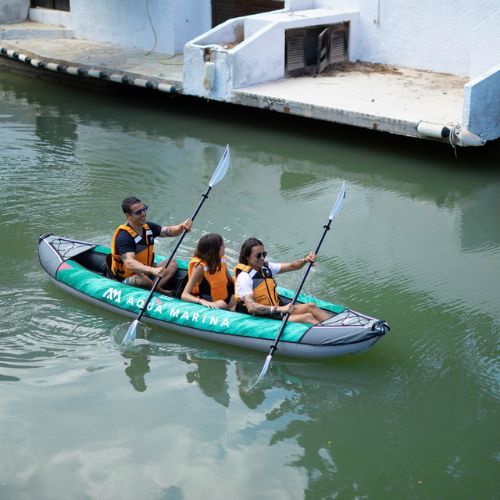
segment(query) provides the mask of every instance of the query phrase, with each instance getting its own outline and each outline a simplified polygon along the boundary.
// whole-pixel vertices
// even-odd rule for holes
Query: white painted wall
[[[346,8],[359,11],[359,30],[356,35],[359,46],[359,59],[366,62],[381,63],[404,67],[442,72],[472,77],[496,65],[500,59],[500,51],[493,49],[500,44],[500,31],[498,21],[500,10],[500,2],[496,0],[420,0],[416,1],[388,0],[287,0],[284,7],[295,10],[313,8]]]
[[[469,75],[472,80],[483,73],[488,71],[493,66],[500,63],[500,8],[495,12],[492,13],[482,22],[476,25],[472,34],[470,66]]]
[[[43,9],[31,9],[30,14],[31,19],[41,22],[59,24],[73,29],[75,37],[120,45],[171,54],[181,52],[185,43],[199,34],[209,30],[211,26],[211,0],[71,0],[69,14]]]
[[[464,86],[464,111],[462,123],[469,130],[479,136],[484,140],[493,140],[500,137],[500,64],[495,68],[491,69],[488,73],[480,75],[477,79],[471,81]]]
[[[0,24],[5,24],[19,22],[23,22],[27,20],[30,0],[0,0]]]
[[[184,49],[183,80],[183,94],[192,95],[220,100],[225,100],[228,96],[233,87],[232,79],[233,69],[233,56],[231,51],[224,48],[226,44],[241,40],[243,36],[244,24],[242,19],[238,18],[224,22],[212,29],[208,34],[204,34],[195,38],[185,45]],[[206,72],[205,49],[211,50],[210,61],[215,64],[215,76],[212,88],[207,88],[203,85]]]
[[[468,76],[471,64],[474,29],[494,12],[500,11],[500,2],[496,0],[420,0],[416,2],[402,2],[398,0],[356,0],[359,2],[360,22],[359,40],[361,57],[364,61],[385,63],[393,65]],[[475,58],[487,58],[486,54],[474,53]],[[482,65],[494,66],[495,61],[485,61]],[[498,30],[495,37],[500,37]]]

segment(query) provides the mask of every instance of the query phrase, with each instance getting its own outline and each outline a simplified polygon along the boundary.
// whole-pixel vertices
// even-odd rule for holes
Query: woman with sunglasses
[[[212,309],[234,309],[235,303],[233,294],[234,286],[233,278],[227,270],[225,252],[225,247],[223,239],[219,234],[207,234],[200,239],[188,267],[188,280],[181,297],[184,301],[196,303]]]
[[[302,269],[306,263],[314,263],[316,259],[315,253],[310,253],[303,258],[289,263],[272,263],[265,260],[267,253],[262,242],[256,238],[248,238],[241,247],[239,262],[235,270],[235,294],[237,303],[236,307],[237,311],[279,319],[287,313],[290,313],[289,320],[295,322],[314,324],[328,319],[332,315],[322,310],[312,303],[281,305],[277,291],[274,278],[276,274]]]
[[[107,265],[112,277],[126,284],[148,289],[152,288],[155,279],[159,276],[161,277],[157,289],[161,293],[171,295],[170,291],[165,288],[168,282],[174,275],[177,269],[177,263],[173,260],[167,268],[163,268],[164,260],[155,267],[154,260],[154,237],[174,237],[180,234],[185,230],[189,231],[192,227],[192,221],[188,219],[179,224],[171,226],[162,226],[152,222],[147,222],[146,217],[148,207],[135,197],[128,197],[123,200],[122,209],[126,219],[126,223],[119,226],[114,233],[111,246],[111,266]]]

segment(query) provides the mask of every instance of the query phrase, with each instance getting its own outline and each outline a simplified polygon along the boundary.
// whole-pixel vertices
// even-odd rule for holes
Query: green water
[[[93,94],[2,73],[0,77],[0,188],[3,226],[0,292],[1,321],[0,338],[0,499],[181,499],[212,498],[265,499],[389,499],[499,499],[500,475],[498,334],[500,325],[500,177],[498,149],[460,151],[458,162],[448,146],[390,138],[296,120],[275,120],[269,114],[248,114],[201,103],[142,102],[142,98]],[[121,217],[121,199],[134,193],[150,206],[149,219],[165,224],[176,223],[191,215],[227,142],[232,146],[233,162],[225,179],[213,191],[178,254],[189,258],[196,240],[207,231],[223,234],[230,263],[235,265],[241,242],[250,235],[264,240],[271,260],[287,261],[303,256],[316,245],[343,179],[347,184],[347,200],[322,248],[318,264],[303,291],[389,321],[393,330],[366,354],[313,364],[276,358],[263,383],[249,391],[262,367],[265,355],[193,339],[151,327],[142,330],[133,350],[123,351],[113,342],[113,332],[126,330],[131,322],[71,297],[53,285],[37,263],[36,238],[45,231],[107,245]],[[300,283],[301,272],[284,275],[279,284],[292,289]],[[158,241],[158,253],[168,254],[176,242],[164,239]]]

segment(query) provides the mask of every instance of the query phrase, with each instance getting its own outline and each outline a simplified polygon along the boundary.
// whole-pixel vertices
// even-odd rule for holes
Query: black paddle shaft
[[[161,277],[157,276],[154,282],[150,292],[148,296],[137,317],[137,321],[140,321],[161,279]],[[200,210],[207,198],[212,188],[211,186],[208,186],[191,218],[193,223]],[[173,259],[175,254],[182,242],[188,231],[184,230],[175,247],[173,251],[168,259],[162,267],[167,268]]]
[[[274,342],[270,348],[269,354],[272,356],[277,349],[278,344],[281,336],[289,319],[290,313],[286,313],[286,315],[284,316],[282,324],[278,334]],[[310,262],[298,288],[292,300],[291,305],[295,304],[303,286],[312,267],[314,263]],[[327,233],[330,229],[330,227],[333,219],[329,219],[328,224],[324,226],[324,231],[319,241],[315,251],[316,256],[318,254],[321,246]]]

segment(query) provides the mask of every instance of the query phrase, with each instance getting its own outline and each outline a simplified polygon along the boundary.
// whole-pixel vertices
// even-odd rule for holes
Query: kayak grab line
[[[58,73],[64,73],[76,77],[87,77],[102,80],[106,80],[121,84],[129,85],[137,87],[161,91],[167,93],[177,93],[177,89],[175,85],[147,78],[139,77],[131,73],[113,70],[105,70],[101,68],[90,66],[61,64],[54,60],[37,57],[24,53],[21,53],[5,46],[0,46],[0,56],[16,60],[40,70],[46,70]]]

